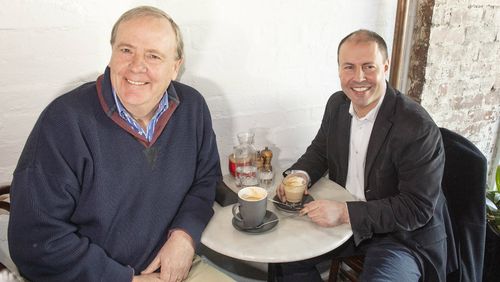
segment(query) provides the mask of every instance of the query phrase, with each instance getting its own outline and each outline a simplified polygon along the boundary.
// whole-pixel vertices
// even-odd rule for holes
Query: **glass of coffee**
[[[307,181],[301,176],[294,174],[290,174],[284,178],[282,182],[283,188],[285,193],[286,201],[291,204],[301,204],[307,184]]]

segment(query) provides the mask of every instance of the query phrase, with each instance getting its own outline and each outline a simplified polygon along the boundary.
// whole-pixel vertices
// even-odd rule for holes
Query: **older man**
[[[390,86],[386,80],[389,67],[388,53],[385,41],[376,33],[368,30],[358,30],[345,37],[340,43],[338,49],[338,68],[342,90],[332,95],[327,104],[320,129],[305,153],[286,173],[295,173],[314,183],[327,172],[330,179],[345,187],[357,200],[346,203],[319,199],[305,205],[301,213],[306,214],[314,223],[327,228],[350,222],[353,232],[353,245],[348,244],[332,255],[342,256],[353,252],[366,253],[362,281],[444,281],[447,267],[447,230],[450,235],[451,227],[444,196],[441,190],[441,181],[444,165],[444,151],[439,129],[422,107]],[[283,265],[283,281],[322,281],[309,262]],[[284,201],[283,188],[279,186],[278,193]]]
[[[11,192],[12,209],[9,230],[9,246],[12,257],[24,277],[36,281],[179,281],[184,280],[215,281],[228,280],[226,276],[203,263],[195,255],[195,249],[200,240],[201,234],[211,217],[216,184],[220,176],[219,158],[209,111],[203,97],[194,89],[175,81],[183,58],[183,45],[179,28],[171,18],[161,10],[151,7],[138,7],[123,14],[113,27],[111,39],[112,55],[107,70],[94,82],[87,83],[56,99],[41,114],[26,144],[14,174]]]

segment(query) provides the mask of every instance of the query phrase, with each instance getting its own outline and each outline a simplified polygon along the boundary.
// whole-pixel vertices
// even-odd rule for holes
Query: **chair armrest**
[[[0,196],[3,195],[7,195],[7,197],[0,197],[0,209],[7,210],[5,211],[10,212],[10,202],[5,199],[9,199],[8,195],[10,192],[10,185],[0,186]]]

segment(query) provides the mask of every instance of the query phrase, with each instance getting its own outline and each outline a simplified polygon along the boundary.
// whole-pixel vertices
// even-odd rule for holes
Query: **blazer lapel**
[[[342,104],[339,109],[339,113],[338,132],[336,132],[337,144],[339,145],[334,147],[340,149],[336,151],[334,155],[338,157],[339,163],[339,173],[337,181],[341,186],[345,187],[346,180],[347,176],[350,142],[350,135],[351,121],[352,117],[349,112],[350,100],[346,99],[345,103]]]
[[[394,89],[387,84],[387,89],[385,95],[384,100],[380,108],[375,121],[370,138],[367,151],[365,167],[365,188],[368,183],[368,175],[369,175],[376,158],[392,126],[391,117],[393,117],[396,100],[396,95]]]

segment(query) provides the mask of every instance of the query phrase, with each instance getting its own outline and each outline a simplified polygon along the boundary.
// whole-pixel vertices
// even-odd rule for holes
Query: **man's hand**
[[[174,230],[167,241],[156,256],[151,263],[141,274],[149,274],[160,268],[160,280],[168,282],[173,282],[185,280],[187,277],[191,266],[194,255],[194,248],[192,238],[185,232],[181,230]]]
[[[281,181],[280,183],[276,189],[276,194],[280,200],[282,202],[286,202],[286,197],[283,185]],[[302,177],[306,182],[307,183],[309,179],[308,178],[306,174],[299,172],[291,174],[290,175]],[[308,191],[307,184],[304,193],[306,196],[308,193]]]
[[[340,225],[345,223],[349,223],[349,216],[347,207],[346,203],[328,200],[317,200],[309,203],[304,204],[304,208],[300,212],[301,216],[306,214],[312,221],[321,226],[326,227],[332,227]]]

